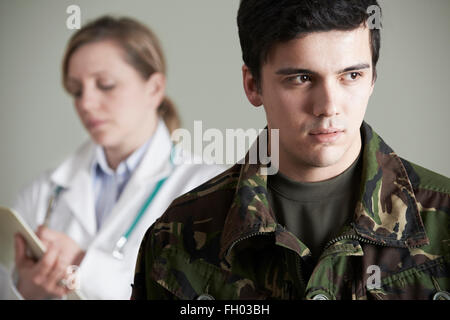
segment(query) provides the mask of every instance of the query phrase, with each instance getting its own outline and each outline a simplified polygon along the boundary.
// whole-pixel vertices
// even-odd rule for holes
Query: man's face
[[[247,94],[254,105],[263,104],[266,112],[269,129],[278,128],[280,137],[280,169],[288,161],[297,167],[308,168],[319,168],[335,166],[342,162],[352,162],[359,153],[361,145],[359,129],[363,120],[369,98],[373,89],[371,55],[368,29],[363,27],[350,31],[333,31],[312,33],[297,39],[274,45],[261,69],[261,89],[254,97],[255,101]]]

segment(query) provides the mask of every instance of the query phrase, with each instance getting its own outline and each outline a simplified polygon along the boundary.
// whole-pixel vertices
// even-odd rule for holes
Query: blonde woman
[[[171,143],[170,134],[180,123],[174,106],[167,97],[165,91],[165,62],[158,40],[148,28],[134,20],[126,18],[101,17],[80,29],[69,41],[62,65],[64,87],[73,97],[77,114],[91,138],[57,168],[45,173],[20,193],[15,206],[16,211],[31,225],[48,249],[43,258],[36,262],[26,255],[26,242],[18,235],[15,240],[15,268],[8,274],[0,273],[0,283],[10,282],[8,288],[0,289],[0,293],[10,298],[37,299],[62,298],[73,289],[66,281],[68,271],[73,265],[77,270],[79,290],[87,299],[129,299],[138,249],[145,231],[164,211],[173,199],[221,172],[223,168],[216,166],[185,164],[174,165],[177,154]]]

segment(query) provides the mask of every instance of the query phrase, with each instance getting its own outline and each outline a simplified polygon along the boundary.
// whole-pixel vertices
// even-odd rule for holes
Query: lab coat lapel
[[[95,150],[95,144],[91,142],[87,142],[71,157],[58,167],[51,176],[51,180],[55,186],[62,186],[63,190],[60,195],[56,209],[65,205],[90,235],[94,236],[96,232],[96,224],[94,198],[91,172],[90,172]]]
[[[139,211],[157,182],[164,177],[168,176],[171,170],[171,166],[169,160],[171,149],[171,143],[169,131],[162,120],[159,120],[158,125],[147,150],[143,158],[128,182],[118,201],[102,225],[101,230],[107,230],[113,221],[122,221],[123,233],[127,229]]]

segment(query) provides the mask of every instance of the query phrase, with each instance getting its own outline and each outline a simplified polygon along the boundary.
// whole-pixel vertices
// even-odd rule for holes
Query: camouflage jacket
[[[310,255],[309,249],[294,235],[277,223],[275,215],[268,203],[267,192],[267,177],[259,173],[260,164],[238,164],[204,184],[175,200],[163,215],[148,230],[141,244],[137,263],[132,295],[133,299],[192,299],[207,297],[218,299],[428,299],[448,297],[450,289],[450,179],[432,172],[399,157],[367,124],[363,123],[361,130],[363,145],[362,185],[354,187],[360,193],[352,223],[342,229],[341,234],[327,244],[309,279],[304,279],[301,272],[304,262]]]

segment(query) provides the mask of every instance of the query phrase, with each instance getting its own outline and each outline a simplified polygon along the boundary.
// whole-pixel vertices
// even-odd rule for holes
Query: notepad
[[[8,269],[12,268],[15,259],[14,240],[14,235],[19,232],[26,241],[30,253],[34,258],[39,259],[43,256],[46,250],[44,245],[25,221],[13,210],[9,208],[0,206],[0,264],[2,264]],[[76,300],[83,299],[81,292],[78,290],[74,290],[67,295],[67,299],[72,300]]]

